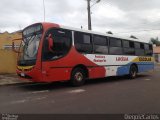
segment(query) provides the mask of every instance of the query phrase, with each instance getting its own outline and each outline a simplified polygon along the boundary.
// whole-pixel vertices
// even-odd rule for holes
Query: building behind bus
[[[153,49],[153,53],[155,60],[155,62],[160,63],[160,46],[154,46]]]
[[[17,32],[10,33],[6,32],[2,33],[0,33],[0,74],[9,73],[15,73],[16,71],[17,53],[16,55],[16,53],[12,51],[12,40],[15,39],[23,37],[21,35],[21,31],[15,31]],[[20,42],[21,41],[17,42],[16,47],[19,47]]]

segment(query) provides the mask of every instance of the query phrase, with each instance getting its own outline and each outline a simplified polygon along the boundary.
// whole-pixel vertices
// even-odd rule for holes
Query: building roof
[[[153,53],[157,53],[160,54],[160,46],[156,46],[158,47],[153,47]]]

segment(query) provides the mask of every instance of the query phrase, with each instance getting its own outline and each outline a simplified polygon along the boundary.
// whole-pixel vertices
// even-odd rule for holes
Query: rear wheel
[[[131,65],[129,73],[129,78],[133,79],[137,77],[137,73],[138,71],[136,66],[135,65]]]
[[[79,68],[75,68],[72,72],[71,76],[71,80],[70,80],[72,85],[75,86],[80,86],[84,84],[85,83],[86,75],[83,69]]]

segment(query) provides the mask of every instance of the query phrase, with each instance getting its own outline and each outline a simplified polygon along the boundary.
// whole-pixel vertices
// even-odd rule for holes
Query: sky
[[[97,31],[103,33],[110,31],[115,35],[124,37],[128,37],[132,35],[136,36],[140,41],[148,42],[152,36],[154,38],[159,37],[160,33],[160,0],[103,0],[91,7],[92,27],[93,31]],[[0,32],[8,31],[9,32],[13,32],[22,29],[31,24],[44,21],[44,17],[43,0],[0,0],[0,6],[1,10],[0,15]],[[49,22],[61,24],[67,26],[79,28],[83,25],[83,29],[87,29],[87,1],[85,0],[44,0],[45,6],[45,22]],[[91,5],[95,3],[98,0],[91,0]]]

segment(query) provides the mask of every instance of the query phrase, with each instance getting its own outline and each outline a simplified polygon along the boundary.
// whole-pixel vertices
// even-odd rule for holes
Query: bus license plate
[[[20,76],[25,77],[25,74],[23,73],[20,74],[22,75]]]

